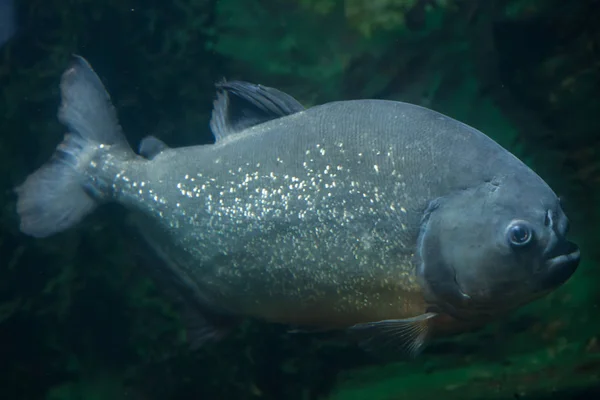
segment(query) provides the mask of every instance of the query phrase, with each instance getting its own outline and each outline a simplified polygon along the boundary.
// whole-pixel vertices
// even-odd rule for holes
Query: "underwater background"
[[[16,0],[13,36],[0,48],[0,399],[125,399],[144,400],[167,399],[387,399],[567,399],[600,398],[600,95],[600,1],[592,0],[90,0]],[[213,142],[208,123],[215,93],[214,84],[224,78],[260,83],[288,92],[307,106],[338,100],[375,98],[405,101],[429,107],[483,131],[527,163],[546,180],[561,197],[583,257],[580,268],[563,287],[482,330],[435,342],[417,360],[382,363],[351,344],[324,341],[317,335],[288,335],[285,327],[250,320],[226,339],[191,352],[184,339],[183,326],[169,299],[155,287],[129,243],[123,223],[125,212],[119,205],[102,207],[73,229],[40,241],[19,233],[13,188],[49,158],[65,132],[55,116],[60,100],[58,82],[73,53],[86,56],[109,90],[130,143],[137,144],[146,135],[155,135],[175,147]]]

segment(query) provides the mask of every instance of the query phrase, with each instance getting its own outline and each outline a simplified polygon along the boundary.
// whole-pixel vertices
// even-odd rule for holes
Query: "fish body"
[[[542,179],[518,159],[478,130],[431,110],[411,104],[380,100],[339,101],[306,109],[290,96],[271,88],[240,82],[221,83],[211,122],[216,144],[171,149],[156,138],[144,139],[137,154],[126,144],[105,88],[85,60],[78,58],[62,77],[62,103],[59,117],[71,132],[56,152],[55,160],[30,176],[17,190],[22,231],[41,238],[72,226],[102,202],[118,202],[131,210],[138,228],[161,262],[159,280],[170,281],[176,293],[202,317],[200,337],[210,336],[239,317],[253,317],[273,322],[330,329],[348,329],[372,335],[403,331],[405,347],[416,354],[439,321],[471,321],[492,316],[533,300],[565,282],[579,262],[579,250],[564,238],[567,220],[554,193]],[[68,186],[72,197],[59,203]],[[535,244],[509,242],[524,237]]]

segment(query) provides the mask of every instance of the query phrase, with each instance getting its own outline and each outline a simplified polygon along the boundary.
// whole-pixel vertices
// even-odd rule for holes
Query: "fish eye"
[[[507,231],[508,239],[511,245],[519,247],[526,245],[532,241],[533,237],[533,231],[529,224],[524,221],[513,221],[508,227]]]

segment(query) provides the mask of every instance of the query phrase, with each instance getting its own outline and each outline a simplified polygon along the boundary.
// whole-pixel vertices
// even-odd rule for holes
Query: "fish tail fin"
[[[23,233],[36,237],[45,237],[64,230],[76,224],[94,209],[103,194],[101,188],[95,186],[85,174],[93,155],[99,151],[106,152],[118,152],[127,156],[133,153],[122,132],[109,96],[100,80],[86,60],[76,55],[72,64],[63,74],[60,85],[62,101],[58,115],[60,121],[69,128],[69,132],[62,141],[49,161],[29,176],[15,191],[17,195],[17,212],[20,218],[20,228]]]

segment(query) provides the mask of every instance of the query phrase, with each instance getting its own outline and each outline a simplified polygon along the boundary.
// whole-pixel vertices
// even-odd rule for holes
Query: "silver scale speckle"
[[[240,302],[252,298],[252,304],[265,306],[280,298],[282,307],[291,302],[302,302],[307,308],[334,297],[332,306],[343,313],[368,308],[383,297],[390,307],[398,301],[398,287],[417,287],[410,265],[412,254],[393,250],[404,246],[405,236],[394,233],[394,229],[405,230],[406,226],[398,216],[408,212],[402,205],[402,176],[395,171],[394,149],[350,151],[341,140],[331,144],[317,143],[302,151],[303,155],[287,161],[281,156],[266,157],[261,161],[231,165],[226,157],[213,157],[213,167],[197,172],[189,170],[179,175],[152,161],[137,162],[116,172],[112,187],[125,203],[134,204],[161,222],[166,232],[175,239],[170,251],[178,258],[180,267],[211,296],[230,301],[228,294],[234,287]],[[391,187],[379,186],[380,177],[391,168],[396,184]],[[111,160],[103,160],[104,167],[115,170],[120,163]],[[398,228],[386,227],[384,221],[399,218]],[[369,285],[376,281],[380,288],[375,293]],[[347,270],[339,269],[346,264]]]

